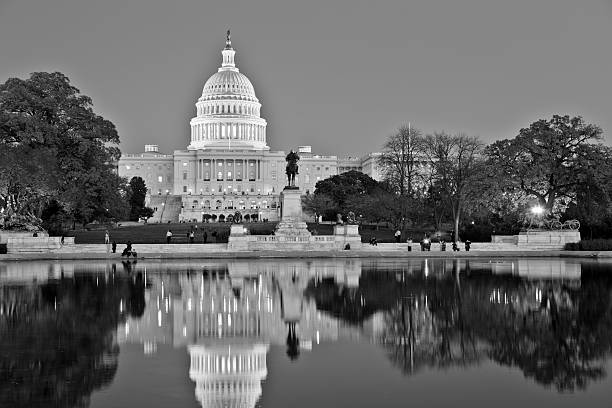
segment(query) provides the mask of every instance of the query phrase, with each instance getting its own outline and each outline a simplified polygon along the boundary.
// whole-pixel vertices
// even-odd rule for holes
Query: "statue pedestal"
[[[352,224],[346,224],[342,225],[334,225],[334,235],[341,248],[340,249],[344,248],[348,243],[351,248],[356,249],[362,247],[361,241],[361,237],[359,233],[359,226]]]
[[[578,230],[528,230],[526,231],[521,231],[517,237],[517,245],[520,247],[532,247],[546,249],[563,249],[566,243],[575,243],[580,241],[580,234]]]
[[[280,193],[281,205],[281,219],[275,230],[275,236],[293,236],[310,237],[311,233],[307,230],[307,226],[302,217],[301,191],[299,188],[287,187]]]

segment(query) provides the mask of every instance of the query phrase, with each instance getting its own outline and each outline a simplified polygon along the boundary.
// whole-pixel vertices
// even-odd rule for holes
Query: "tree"
[[[426,173],[424,165],[425,140],[419,130],[408,126],[401,126],[396,133],[390,136],[384,145],[382,154],[378,159],[378,164],[381,168],[384,182],[388,191],[397,195],[399,199],[393,201],[397,205],[395,209],[397,220],[394,224],[403,229],[406,220],[418,218],[417,215],[425,185]]]
[[[431,173],[431,186],[435,188],[442,201],[451,209],[454,225],[454,240],[459,240],[459,227],[461,216],[472,198],[479,194],[479,189],[476,185],[481,168],[482,154],[484,146],[478,138],[462,134],[450,135],[442,132],[426,136],[426,150]]]
[[[487,154],[491,169],[497,169],[494,177],[503,189],[510,193],[519,191],[529,198],[535,199],[550,213],[561,213],[569,203],[575,201],[577,188],[590,177],[594,177],[593,181],[599,183],[601,178],[597,168],[612,159],[611,151],[600,144],[602,131],[600,127],[585,123],[580,116],[574,117],[554,115],[550,120],[541,119],[533,123],[527,128],[521,129],[517,138],[495,142],[487,148]]]
[[[379,192],[379,185],[377,181],[366,175],[357,171],[349,171],[317,182],[315,188],[315,192],[307,196],[304,201],[306,211],[314,212],[323,216],[327,219],[335,219],[336,214],[352,211],[358,213],[356,207],[359,203],[364,201],[369,196]]]
[[[118,148],[119,139],[114,124],[93,112],[91,99],[70,84],[69,79],[59,72],[51,73],[32,73],[29,79],[9,78],[0,88],[0,197],[2,206],[17,213],[41,216],[45,208],[53,201],[74,221],[85,222],[109,216],[110,211],[121,211],[120,202],[125,200],[120,187],[123,183],[114,171],[114,164],[121,154]]]
[[[417,191],[422,190],[423,182],[422,160],[425,147],[424,139],[420,131],[414,128],[407,126],[401,126],[396,133],[390,136],[384,145],[382,154],[378,159],[378,165],[382,168],[383,178],[391,188],[395,192],[402,197],[414,197]]]
[[[145,206],[146,195],[148,190],[144,181],[141,177],[133,177],[129,183],[129,187],[130,195],[129,193],[130,214],[129,218],[133,221],[137,221],[141,218],[147,218],[152,217],[154,210]]]

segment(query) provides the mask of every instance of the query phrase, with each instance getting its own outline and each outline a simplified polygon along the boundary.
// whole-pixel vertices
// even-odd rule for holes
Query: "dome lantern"
[[[232,70],[237,72],[239,71],[235,66],[234,58],[235,52],[232,47],[231,42],[231,35],[229,29],[226,36],[226,46],[222,52],[223,60],[221,68],[219,68],[219,72],[225,70]]]

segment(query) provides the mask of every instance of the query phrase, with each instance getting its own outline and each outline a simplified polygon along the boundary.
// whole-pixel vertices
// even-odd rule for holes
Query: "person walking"
[[[401,231],[399,229],[395,232],[394,236],[395,236],[396,243],[400,243],[401,239]]]
[[[172,243],[171,242],[172,235],[173,235],[171,230],[169,229],[166,234],[167,245],[168,244]]]

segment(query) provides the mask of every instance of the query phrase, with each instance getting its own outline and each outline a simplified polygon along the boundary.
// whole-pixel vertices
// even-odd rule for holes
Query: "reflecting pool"
[[[570,259],[384,260],[347,259],[311,260],[269,260],[95,263],[77,262],[36,262],[0,263],[0,407],[398,407],[403,406],[612,407],[612,262]]]

